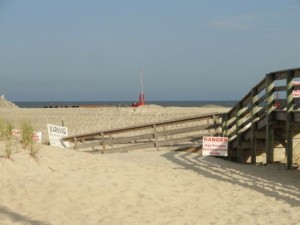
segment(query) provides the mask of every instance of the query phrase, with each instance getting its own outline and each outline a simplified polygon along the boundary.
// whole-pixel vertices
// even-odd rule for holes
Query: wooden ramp
[[[114,152],[120,152],[139,149],[154,148],[158,149],[161,147],[184,148],[201,146],[202,142],[202,137],[205,135],[219,135],[221,132],[221,114],[212,113],[214,114],[204,114],[190,117],[186,117],[177,119],[161,121],[153,123],[144,124],[133,126],[107,130],[102,131],[71,136],[62,139],[73,143],[72,148],[76,149],[97,151],[113,153]]]

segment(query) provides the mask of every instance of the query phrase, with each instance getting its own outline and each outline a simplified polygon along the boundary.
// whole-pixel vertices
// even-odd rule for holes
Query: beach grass
[[[29,155],[33,157],[36,161],[37,159],[37,157],[40,147],[36,145],[36,144],[33,137],[34,135],[34,129],[30,121],[23,120],[21,123],[21,143],[23,148],[29,150]]]
[[[33,132],[34,130],[32,125],[29,121],[23,120],[21,123],[21,143],[23,148],[26,149],[30,148],[32,147],[34,143],[33,138]]]
[[[11,145],[12,134],[13,126],[11,122],[7,121],[2,118],[0,118],[0,136],[1,140],[4,140],[5,144],[4,150],[4,154],[6,158],[11,158],[12,152],[12,143]]]

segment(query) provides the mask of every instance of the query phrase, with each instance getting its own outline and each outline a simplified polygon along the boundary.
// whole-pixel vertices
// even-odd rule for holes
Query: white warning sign
[[[63,147],[61,148],[69,147],[69,143],[67,142],[63,142],[61,139],[68,136],[68,131],[67,127],[59,126],[55,125],[47,124],[49,139],[51,147],[52,146]]]
[[[208,136],[204,136],[203,138],[203,142],[202,155],[223,156],[228,156],[228,137],[222,137]]]

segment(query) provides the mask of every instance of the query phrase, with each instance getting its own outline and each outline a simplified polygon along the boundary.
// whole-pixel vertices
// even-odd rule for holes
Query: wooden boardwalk
[[[299,81],[300,75],[300,68],[278,71],[266,74],[264,78],[227,113],[221,114],[208,114],[153,123],[96,132],[68,137],[62,140],[74,143],[73,147],[77,149],[90,148],[104,152],[114,152],[145,148],[150,147],[175,146],[181,147],[194,146],[201,146],[203,136],[207,135],[224,136],[229,137],[229,159],[242,163],[249,162],[253,164],[257,164],[257,157],[262,154],[266,154],[266,159],[265,163],[274,163],[274,149],[279,148],[284,149],[286,157],[287,168],[292,169],[295,161],[300,160],[300,151],[299,153],[299,160],[294,152],[300,150],[300,122],[299,99],[294,97],[294,93],[300,90],[300,86],[295,85],[295,81]],[[279,95],[279,100],[274,97]]]

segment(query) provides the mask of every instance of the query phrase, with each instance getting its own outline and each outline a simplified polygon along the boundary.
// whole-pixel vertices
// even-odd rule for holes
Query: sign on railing
[[[300,96],[300,90],[293,90],[293,97],[295,98],[299,98]],[[293,84],[293,86],[300,86],[300,82],[298,81],[294,81]]]
[[[202,155],[222,156],[228,156],[228,137],[222,137],[208,136],[204,136],[203,139]]]

